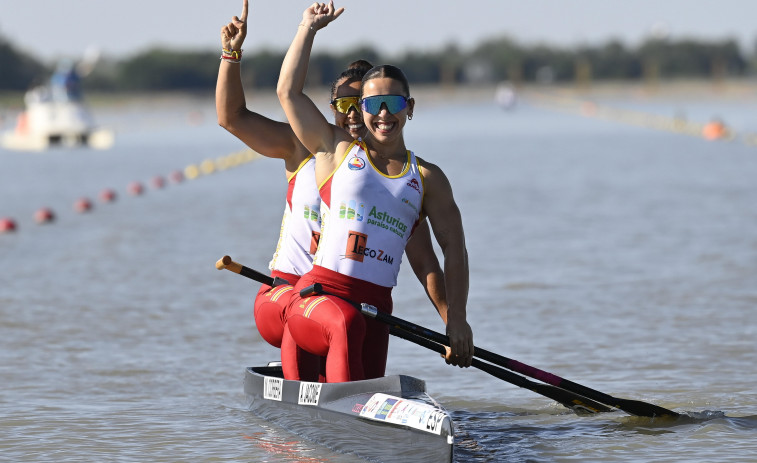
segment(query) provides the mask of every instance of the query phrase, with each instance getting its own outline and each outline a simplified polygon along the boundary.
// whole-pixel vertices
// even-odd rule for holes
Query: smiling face
[[[330,104],[334,115],[334,124],[348,131],[353,138],[357,139],[365,134],[365,126],[363,122],[361,112],[354,107],[349,108],[346,114],[340,112],[335,108],[334,104]],[[337,83],[335,95],[332,95],[334,99],[349,97],[359,98],[361,81],[349,81],[345,78],[344,81]]]
[[[385,142],[401,138],[403,128],[407,120],[407,117],[412,114],[414,106],[414,99],[408,98],[406,107],[393,114],[389,110],[386,104],[382,104],[377,114],[372,114],[363,110],[363,120],[368,130],[378,142]],[[389,77],[377,77],[363,82],[362,98],[367,98],[380,95],[400,95],[408,97],[406,89],[402,82],[396,79]]]

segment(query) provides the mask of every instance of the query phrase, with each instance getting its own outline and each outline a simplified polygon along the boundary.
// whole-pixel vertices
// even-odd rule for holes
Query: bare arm
[[[333,1],[328,5],[315,3],[305,10],[302,21],[298,26],[296,35],[287,52],[284,59],[277,87],[277,95],[294,132],[306,148],[313,153],[334,153],[336,145],[340,140],[352,140],[347,132],[329,123],[309,97],[303,93],[313,42],[316,32],[338,17],[343,12],[344,8],[335,11]]]
[[[430,230],[427,220],[423,219],[414,232],[405,249],[408,260],[416,276],[423,286],[427,295],[445,324],[447,324],[447,314],[448,310],[445,287],[444,275],[432,245]]]
[[[240,63],[222,59],[220,64],[216,89],[216,108],[219,125],[226,129],[255,151],[267,157],[284,159],[287,163],[287,170],[293,171],[309,153],[296,137],[289,124],[272,120],[247,109],[241,77]],[[231,22],[221,29],[221,39],[223,49],[241,51],[247,31],[248,0],[244,0],[241,17],[234,16]]]
[[[469,284],[469,269],[461,215],[453,196],[451,187],[447,178],[437,166],[423,161],[422,168],[425,189],[423,210],[430,222],[436,239],[442,249],[444,256],[444,270],[445,288],[448,302],[447,323],[447,334],[450,338],[451,350],[446,357],[448,362],[462,367],[470,366],[473,354],[473,332],[467,321],[467,300]]]

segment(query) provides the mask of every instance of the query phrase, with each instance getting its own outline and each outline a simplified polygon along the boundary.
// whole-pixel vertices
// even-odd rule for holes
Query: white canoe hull
[[[244,387],[250,410],[260,417],[308,440],[342,453],[350,453],[371,461],[392,462],[452,462],[454,436],[451,415],[426,394],[424,381],[406,375],[396,375],[370,380],[341,383],[314,383],[283,380],[280,367],[248,367],[245,372]]]

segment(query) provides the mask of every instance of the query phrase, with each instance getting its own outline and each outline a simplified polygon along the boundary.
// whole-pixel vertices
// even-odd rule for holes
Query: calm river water
[[[701,138],[591,117],[522,99],[514,110],[504,111],[487,98],[461,98],[429,94],[419,96],[416,117],[406,126],[406,143],[421,156],[440,165],[449,176],[465,221],[471,276],[468,314],[478,345],[615,396],[652,402],[691,417],[677,422],[633,418],[621,412],[581,418],[545,398],[477,371],[448,367],[436,354],[396,338],[391,341],[388,373],[412,374],[426,380],[429,393],[452,412],[457,425],[456,462],[549,461],[756,461],[757,446],[757,147],[740,140],[709,142]],[[0,151],[0,217],[14,217],[19,229],[0,238],[0,461],[345,462],[353,460],[270,427],[245,410],[242,383],[243,368],[277,359],[277,351],[261,340],[252,323],[252,300],[259,286],[233,273],[216,271],[213,263],[225,254],[250,267],[265,271],[278,235],[285,185],[281,162],[263,159],[159,189],[152,185],[152,178],[245,148],[216,124],[212,100],[200,99],[168,104],[125,103],[97,110],[98,121],[117,130],[116,146],[107,151],[73,149],[34,154]],[[641,99],[631,95],[607,97],[603,103],[658,114],[681,114],[703,121],[716,115],[738,130],[757,133],[756,94],[737,99]],[[395,292],[395,315],[438,330],[444,328],[406,264]],[[43,206],[56,211],[56,222],[36,225],[32,215]],[[272,101],[250,99],[270,117],[282,117]],[[73,203],[84,196],[95,203],[90,213],[75,213]],[[108,187],[118,192],[117,201],[103,204],[97,195]],[[146,186],[143,196],[130,196],[126,185],[137,180]]]

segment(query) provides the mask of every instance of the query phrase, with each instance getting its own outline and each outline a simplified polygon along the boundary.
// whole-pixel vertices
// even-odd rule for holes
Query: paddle
[[[480,362],[476,367],[494,376],[518,386],[528,389],[552,399],[579,413],[579,407],[583,412],[590,413],[608,411],[608,407],[604,407],[600,402],[611,405],[628,413],[643,416],[660,416],[665,415],[680,416],[675,412],[643,402],[617,399],[597,391],[577,385],[588,391],[613,400],[609,402],[597,399],[562,386],[557,384],[553,384],[540,378],[536,378],[553,385],[554,389],[530,381],[518,375],[513,374],[488,363]],[[415,340],[403,337],[413,342],[424,340],[434,344],[419,344],[440,353],[445,353],[444,346],[449,344],[449,340],[446,336],[392,316],[378,312],[376,308],[363,303],[359,308],[363,314],[398,328],[396,331],[406,335],[416,333]],[[278,278],[273,278],[235,262],[227,255],[217,261],[216,268],[220,270],[227,269],[262,283],[275,286],[276,280],[285,281]],[[323,291],[319,283],[301,290],[301,295],[306,296],[311,292]],[[490,354],[506,361],[510,360],[475,347],[475,354]],[[648,410],[643,405],[657,411],[654,415],[650,415]],[[523,364],[513,362],[536,371],[541,371]],[[569,385],[576,384],[554,376]],[[483,359],[498,363],[485,357],[480,355]],[[513,370],[518,371],[505,365],[499,365]],[[523,370],[521,373],[534,377]],[[551,374],[543,372],[546,376]],[[392,333],[402,338],[399,334]]]
[[[537,383],[492,364],[484,362],[474,358],[472,362],[472,366],[514,385],[525,388],[558,402],[580,415],[584,415],[612,411],[613,409],[595,401],[558,387]],[[446,351],[444,345],[419,335],[400,326],[390,326],[390,333],[444,355]],[[300,296],[305,297],[316,294],[324,294],[339,297],[323,290],[321,284],[317,283],[300,290]],[[365,314],[360,305],[351,301],[347,301],[359,310]],[[376,308],[365,304],[361,305],[366,306]]]
[[[474,346],[474,356],[478,357],[500,366],[595,401],[614,407],[632,415],[650,417],[659,417],[663,416],[676,417],[682,416],[680,414],[659,406],[636,400],[620,399],[565,379],[550,373]],[[393,316],[380,312],[374,307],[367,304],[361,304],[361,310],[363,314],[387,324],[412,332],[422,337],[443,345],[449,345],[450,340],[447,336]]]
[[[614,409],[576,394],[554,386],[537,383],[495,365],[474,358],[471,365],[497,378],[526,389],[551,399],[572,410],[579,415],[586,415],[614,411]],[[444,346],[395,326],[390,326],[391,334],[437,352],[443,355],[447,352]]]

